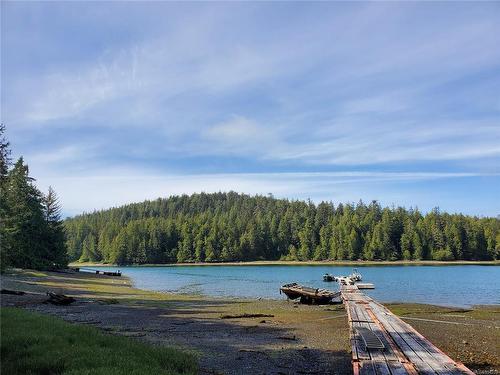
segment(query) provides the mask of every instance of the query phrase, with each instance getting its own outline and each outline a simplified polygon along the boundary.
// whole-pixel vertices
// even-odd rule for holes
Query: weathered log
[[[26,293],[22,291],[17,291],[5,289],[1,289],[1,294],[5,294],[18,295],[23,295]]]
[[[283,340],[297,341],[297,339],[295,335],[291,336],[281,336],[277,338]]]
[[[76,301],[75,298],[66,296],[61,294],[56,294],[52,292],[46,292],[49,297],[46,302],[56,305],[68,305]]]
[[[270,317],[274,317],[274,315],[268,314],[264,314],[256,313],[258,314],[253,314],[243,313],[245,314],[231,315],[223,315],[219,318],[224,319],[228,319],[247,318],[251,318]]]

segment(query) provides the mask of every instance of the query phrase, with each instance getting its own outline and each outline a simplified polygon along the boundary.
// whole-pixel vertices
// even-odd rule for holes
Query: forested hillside
[[[250,196],[232,192],[226,193],[184,195],[144,202],[78,216],[65,221],[70,260],[107,262],[121,264],[163,263],[197,261],[201,262],[265,260],[342,260],[346,259],[383,260],[491,260],[500,258],[500,220],[496,218],[481,218],[443,213],[436,209],[424,216],[417,210],[399,207],[383,208],[378,203],[338,204],[323,202],[317,205],[310,202],[276,199],[271,196]]]

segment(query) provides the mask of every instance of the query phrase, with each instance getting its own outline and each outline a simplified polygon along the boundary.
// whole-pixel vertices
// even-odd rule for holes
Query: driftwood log
[[[1,289],[1,294],[5,294],[18,295],[23,295],[26,293],[22,291],[17,291],[5,289]]]
[[[221,315],[220,319],[230,319],[247,318],[251,318],[270,317],[274,317],[274,315],[268,314],[264,314],[256,313],[258,314],[253,314],[243,313],[245,314],[231,315]]]
[[[47,296],[49,297],[46,302],[56,305],[68,305],[74,302],[75,302],[75,298],[66,296],[61,294],[56,294],[52,292],[47,292]]]

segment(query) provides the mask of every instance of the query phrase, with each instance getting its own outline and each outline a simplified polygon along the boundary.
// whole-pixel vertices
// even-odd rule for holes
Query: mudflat
[[[57,316],[74,323],[93,325],[111,334],[128,336],[156,344],[175,346],[198,354],[201,374],[351,374],[349,331],[345,311],[342,305],[306,306],[284,300],[252,300],[211,298],[203,296],[160,293],[135,289],[127,278],[73,272],[61,273],[15,270],[1,276],[2,288],[29,292],[22,296],[2,294],[1,306],[16,306]],[[466,310],[414,304],[386,305],[453,358],[460,361],[479,374],[500,374],[500,306],[477,307]],[[56,306],[44,303],[47,290],[72,296],[78,300],[69,306]]]

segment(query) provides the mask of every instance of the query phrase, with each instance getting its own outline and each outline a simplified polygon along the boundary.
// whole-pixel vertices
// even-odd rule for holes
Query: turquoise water
[[[279,287],[284,283],[297,282],[308,286],[338,289],[337,283],[322,282],[322,275],[327,272],[336,275],[346,275],[352,273],[352,267],[340,266],[270,266],[217,266],[134,267],[100,267],[100,269],[115,270],[119,269],[132,280],[136,288],[167,292],[197,294],[220,297],[279,299],[284,297],[279,294]],[[446,266],[368,266],[358,267],[365,282],[375,283],[376,290],[366,290],[367,294],[382,302],[412,302],[461,307],[484,304],[500,304],[500,266],[448,265]]]

